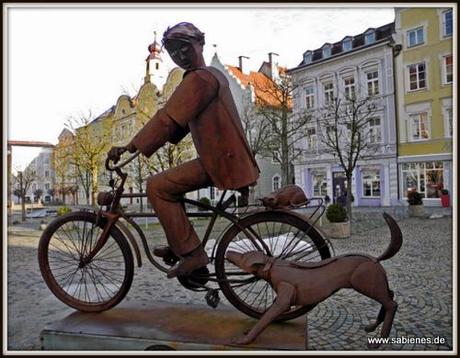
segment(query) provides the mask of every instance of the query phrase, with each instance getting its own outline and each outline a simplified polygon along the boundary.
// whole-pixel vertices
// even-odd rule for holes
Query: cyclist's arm
[[[177,144],[189,131],[188,123],[199,115],[199,114],[217,94],[218,87],[217,80],[210,74],[206,71],[192,71],[186,75],[181,83],[176,89],[166,104],[164,108],[160,109],[154,116],[136,135],[131,141],[128,147],[135,148],[148,157],[161,147],[168,141],[172,143]]]

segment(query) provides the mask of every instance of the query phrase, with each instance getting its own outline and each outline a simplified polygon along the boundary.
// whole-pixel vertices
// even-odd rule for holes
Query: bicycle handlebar
[[[122,162],[119,164],[112,167],[111,165],[110,167],[110,158],[106,158],[105,165],[106,169],[110,171],[115,171],[118,169],[120,169],[126,165],[138,156],[140,153],[141,152],[137,151],[129,158],[123,162]]]

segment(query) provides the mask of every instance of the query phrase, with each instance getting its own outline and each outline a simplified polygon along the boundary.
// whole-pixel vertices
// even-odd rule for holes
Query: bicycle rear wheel
[[[228,250],[243,253],[256,250],[262,251],[269,256],[292,261],[305,262],[321,261],[331,256],[328,245],[321,234],[303,218],[292,213],[280,211],[266,211],[251,215],[239,221],[238,225],[234,225],[224,234],[217,249],[215,267],[221,290],[230,303],[243,313],[255,318],[260,318],[272,304],[276,297],[276,293],[267,281],[245,272],[228,261],[225,257]],[[283,321],[292,319],[302,315],[312,309],[314,305],[306,306],[292,306],[289,311],[283,312],[276,321]],[[248,236],[256,237],[256,245]]]
[[[50,223],[41,236],[38,248],[38,258],[40,270],[47,285],[54,295],[65,304],[81,311],[92,312],[104,311],[118,304],[125,296],[129,290],[133,279],[134,266],[132,254],[129,245],[120,231],[115,226],[111,229],[107,242],[103,247],[89,263],[84,264],[82,260],[89,253],[96,243],[102,232],[104,224],[97,222],[97,215],[90,212],[72,212],[56,219]]]

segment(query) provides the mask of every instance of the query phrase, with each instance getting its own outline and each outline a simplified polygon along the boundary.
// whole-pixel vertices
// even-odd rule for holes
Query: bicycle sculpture
[[[138,241],[142,244],[147,260],[165,274],[179,259],[172,253],[162,258],[154,257],[146,237],[135,218],[152,217],[155,213],[129,213],[123,211],[119,201],[123,198],[145,197],[145,194],[124,194],[124,185],[128,175],[120,170],[140,153],[136,153],[118,166],[111,166],[110,159],[106,160],[106,169],[117,174],[109,183],[111,190],[98,195],[99,210],[71,212],[53,220],[44,231],[40,239],[38,250],[39,266],[45,282],[56,297],[66,304],[81,311],[92,312],[104,311],[118,304],[128,293],[133,279],[134,265],[133,253],[139,266],[141,266],[141,252]],[[215,308],[219,303],[219,289],[232,305],[242,312],[254,318],[259,318],[272,306],[277,294],[268,282],[238,267],[227,260],[226,255],[230,251],[242,254],[252,251],[259,251],[269,257],[301,263],[315,262],[330,258],[332,249],[328,241],[314,225],[325,209],[321,199],[314,205],[307,203],[313,208],[310,217],[293,211],[291,207],[276,209],[256,205],[237,208],[235,194],[224,191],[216,206],[185,198],[182,204],[205,210],[200,212],[187,212],[189,217],[206,217],[210,220],[201,243],[208,253],[210,261],[209,265],[194,271],[190,275],[176,277],[186,289],[205,292],[206,303]],[[277,321],[291,320],[313,309],[314,304],[292,306],[278,316]],[[215,241],[209,239],[218,218],[228,221],[228,225]],[[293,205],[297,209],[306,207],[306,202]],[[210,265],[214,265],[214,270],[208,270]]]

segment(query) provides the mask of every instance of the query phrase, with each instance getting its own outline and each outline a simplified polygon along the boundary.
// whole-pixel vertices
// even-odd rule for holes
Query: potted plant
[[[329,223],[325,228],[327,233],[330,238],[346,238],[350,236],[350,222],[348,221],[348,217],[346,209],[342,205],[338,204],[332,204],[327,207],[326,213],[326,217]]]
[[[407,196],[407,200],[409,204],[409,216],[412,217],[421,217],[425,216],[425,213],[423,205],[423,195],[416,191],[416,190],[412,190],[408,192]]]
[[[450,205],[450,200],[449,193],[447,189],[441,189],[441,201],[442,207],[449,207]]]

